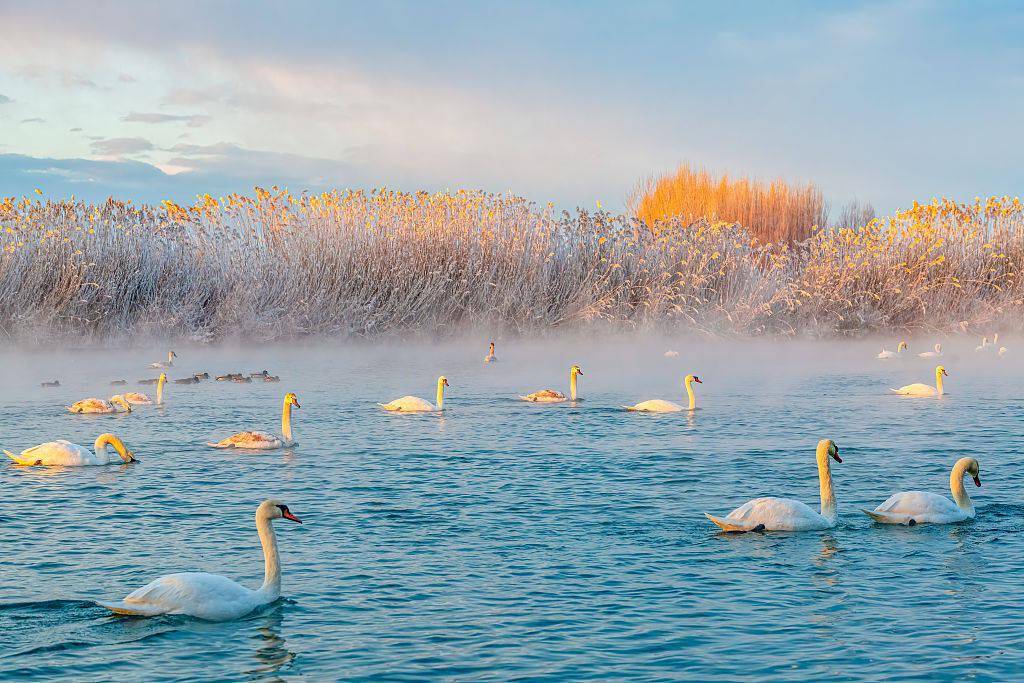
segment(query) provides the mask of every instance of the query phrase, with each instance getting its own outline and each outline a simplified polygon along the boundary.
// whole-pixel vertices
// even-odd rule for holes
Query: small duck
[[[175,384],[197,384],[200,380],[195,376],[184,378],[180,378],[172,380]]]
[[[59,387],[61,386],[59,380],[54,380],[50,382],[42,382],[40,386],[46,388]]]
[[[215,377],[216,381],[234,381],[238,378],[242,378],[242,375],[238,373],[229,373]]]
[[[201,372],[203,373],[198,373],[193,376],[199,380],[205,380],[210,378],[210,376],[208,372]]]
[[[260,373],[252,373],[249,378],[257,378],[261,379],[265,382],[279,382],[280,380],[279,376],[271,376],[267,370],[264,370]]]
[[[252,377],[244,376],[239,374],[232,377],[231,380],[236,383],[252,383]]]
[[[137,380],[137,384],[142,385],[154,385],[159,382],[159,378],[153,378],[149,379],[141,379]]]
[[[121,379],[119,380],[115,380],[110,382],[110,386],[126,386],[127,384],[127,380]]]

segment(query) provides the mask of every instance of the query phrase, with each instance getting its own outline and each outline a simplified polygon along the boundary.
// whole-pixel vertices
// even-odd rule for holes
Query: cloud
[[[70,129],[69,128],[69,132],[81,132],[84,130],[83,129],[79,127],[75,127]]]
[[[27,118],[20,121],[20,123],[25,124],[42,123],[46,123],[46,120],[44,118],[36,117]]]
[[[0,94],[0,105],[7,104],[12,102],[15,101],[11,98],[2,94]]]
[[[91,143],[90,147],[94,154],[105,157],[121,157],[149,151],[154,149],[154,145],[147,139],[140,137],[121,137],[119,138],[106,138],[97,140]]]
[[[152,112],[133,112],[121,117],[121,121],[128,122],[152,124],[171,123],[182,122],[191,127],[197,127],[201,126],[210,120],[210,116],[202,114],[180,115],[167,114]]]
[[[133,83],[137,82],[137,79],[131,75],[126,73],[121,73],[118,77],[118,82],[123,83]]]

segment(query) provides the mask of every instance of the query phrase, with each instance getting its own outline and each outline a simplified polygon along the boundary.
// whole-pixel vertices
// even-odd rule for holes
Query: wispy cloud
[[[117,158],[149,151],[155,148],[152,142],[142,137],[121,137],[119,138],[106,138],[94,141],[90,146],[93,153],[99,156]]]
[[[210,121],[211,117],[203,114],[178,115],[153,112],[133,112],[121,117],[121,121],[126,122],[152,124],[175,123],[184,123],[190,127],[198,127]]]
[[[23,119],[19,123],[26,124],[39,124],[46,123],[46,119],[39,117],[33,117],[29,118]]]

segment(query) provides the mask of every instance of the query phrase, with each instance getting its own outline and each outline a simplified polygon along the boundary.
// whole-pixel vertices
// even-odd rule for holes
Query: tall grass
[[[553,329],[654,329],[721,334],[837,335],[872,332],[958,330],[971,325],[1019,330],[1024,324],[1024,212],[1018,199],[998,198],[967,204],[936,200],[858,229],[819,231],[799,244],[763,244],[734,223],[673,219],[650,226],[632,217],[597,212],[556,213],[516,197],[478,193],[337,192],[301,196],[258,190],[255,196],[205,197],[192,206],[139,206],[111,200],[102,204],[10,198],[0,203],[0,333],[17,342],[141,342],[178,336],[206,341],[236,337],[267,340],[314,334],[357,336],[461,333],[474,330],[531,333]]]
[[[816,227],[826,227],[828,206],[820,189],[811,183],[800,185],[778,180],[767,183],[744,177],[732,178],[727,174],[718,175],[682,164],[676,171],[643,181],[635,188],[628,201],[633,213],[649,227],[670,218],[680,218],[688,223],[702,219],[742,224],[757,239],[763,243],[796,242],[810,237]]]

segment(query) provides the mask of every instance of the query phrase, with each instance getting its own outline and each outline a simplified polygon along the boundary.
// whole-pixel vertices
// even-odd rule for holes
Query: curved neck
[[[436,403],[438,410],[443,410],[444,390],[444,383],[439,381],[437,386],[436,399]]]
[[[112,434],[101,434],[96,440],[94,446],[94,451],[98,459],[104,459],[109,461],[110,457],[107,448],[108,444],[113,445],[121,459],[126,463],[131,462],[127,449],[121,440]]]
[[[817,454],[817,462],[819,475],[821,507],[821,515],[831,520],[835,520],[837,516],[837,506],[834,494],[832,477],[831,475],[828,448],[827,444],[818,447]]]
[[[936,370],[936,386],[938,395],[942,396],[943,392],[943,383],[942,374],[940,370]]]
[[[173,352],[168,352],[167,359],[167,364],[172,366],[173,362]]]
[[[156,402],[158,406],[162,404],[162,397],[165,380],[164,376],[161,376],[158,381],[157,390],[157,398]]]
[[[689,400],[689,410],[694,410],[696,405],[695,396],[694,391],[692,386],[693,382],[692,378],[687,378],[685,385]]]
[[[265,576],[263,584],[259,590],[267,602],[271,602],[280,596],[281,580],[281,570],[276,535],[270,519],[257,516],[256,524],[264,555],[265,563]]]
[[[286,397],[283,404],[282,415],[282,424],[281,428],[283,438],[286,443],[291,444],[293,440],[291,425],[291,404]]]
[[[570,392],[572,401],[577,401],[577,375],[574,371],[570,371]]]
[[[950,479],[950,487],[952,496],[958,507],[964,510],[973,511],[974,508],[973,503],[965,487],[963,482],[965,471],[968,465],[968,461],[958,461],[954,466],[951,472]]]

